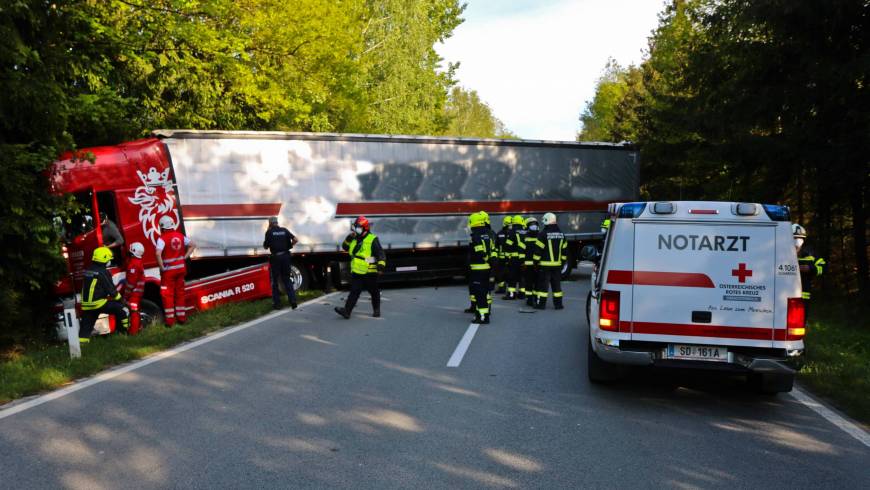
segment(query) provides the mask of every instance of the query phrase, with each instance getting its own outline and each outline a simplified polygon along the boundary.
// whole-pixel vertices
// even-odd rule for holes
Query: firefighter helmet
[[[364,231],[368,232],[370,229],[370,224],[369,220],[365,217],[364,216],[360,216],[353,222],[353,227],[355,227],[359,226]]]
[[[113,256],[112,251],[108,247],[102,246],[95,249],[93,253],[92,260],[94,262],[101,263],[105,264],[112,260]]]
[[[159,221],[159,225],[161,229],[173,229],[175,228],[175,224],[172,218],[168,216],[165,215],[161,217]]]
[[[512,217],[509,215],[503,217],[503,226],[508,226],[512,224]]]
[[[549,212],[543,215],[543,223],[545,226],[549,225],[553,225],[557,223],[557,219],[555,214],[551,212]]]
[[[531,216],[532,217],[528,217],[525,221],[525,226],[528,228],[532,228],[534,225],[535,229],[538,225],[538,221],[535,217]]]
[[[512,222],[515,226],[516,225],[524,226],[525,222],[523,217],[520,215],[516,215],[512,218]]]
[[[489,225],[490,223],[490,219],[489,214],[482,210],[480,212],[479,210],[479,215],[482,217],[483,221],[483,223]]]
[[[132,255],[137,258],[142,258],[144,254],[145,250],[144,245],[139,242],[134,242],[130,245],[129,250]]]
[[[796,238],[806,238],[807,234],[805,228],[801,225],[797,223],[793,223],[795,224],[792,224],[792,228],[793,236]]]
[[[469,228],[472,228],[482,226],[485,224],[485,218],[480,212],[476,212],[470,214],[468,218],[468,224]]]

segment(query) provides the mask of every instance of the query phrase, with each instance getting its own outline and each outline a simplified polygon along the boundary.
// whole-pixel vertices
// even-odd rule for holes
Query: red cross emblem
[[[752,277],[752,270],[746,269],[746,263],[740,263],[737,269],[732,269],[731,275],[737,277],[738,277],[740,283],[745,283],[747,277]]]

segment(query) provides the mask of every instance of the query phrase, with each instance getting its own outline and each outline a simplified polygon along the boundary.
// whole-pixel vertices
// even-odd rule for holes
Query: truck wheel
[[[591,339],[588,340],[587,361],[587,372],[589,381],[594,384],[607,384],[619,379],[619,374],[618,367],[607,363],[601,360],[594,351],[592,346]]]
[[[146,299],[142,299],[139,306],[140,308],[140,328],[143,329],[153,325],[162,325],[164,322],[164,318],[163,309],[158,304]]]
[[[292,263],[290,269],[290,277],[295,291],[307,290],[310,289],[310,280],[307,269],[298,263]]]
[[[573,262],[573,257],[569,256],[567,260],[562,264],[561,275],[561,280],[563,281],[568,280],[574,268]]]
[[[755,373],[748,376],[748,381],[752,389],[759,393],[763,394],[772,395],[783,392],[788,392],[792,391],[794,380],[794,374],[759,374]]]

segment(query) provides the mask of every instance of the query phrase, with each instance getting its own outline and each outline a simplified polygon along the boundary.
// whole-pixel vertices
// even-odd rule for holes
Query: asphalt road
[[[766,396],[752,394],[739,382],[728,379],[682,379],[689,387],[673,388],[674,379],[655,373],[637,373],[631,380],[609,388],[590,385],[586,380],[585,278],[565,284],[567,310],[521,313],[519,303],[496,300],[493,324],[480,327],[458,367],[445,367],[469,327],[466,290],[460,286],[386,290],[382,319],[371,318],[365,294],[349,322],[331,311],[343,298],[342,292],[215,340],[0,420],[0,488],[240,488],[313,487],[396,488],[631,488],[664,487],[870,488],[870,449],[788,395]]]

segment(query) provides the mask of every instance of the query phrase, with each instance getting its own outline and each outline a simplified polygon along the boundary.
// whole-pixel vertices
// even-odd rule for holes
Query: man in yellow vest
[[[377,237],[370,230],[370,222],[363,216],[359,216],[352,225],[352,231],[344,240],[342,247],[351,256],[351,280],[350,291],[344,307],[337,307],[333,309],[345,319],[349,319],[352,311],[364,287],[370,293],[373,309],[373,317],[380,317],[380,295],[377,282],[378,276],[384,272],[386,264],[384,251]]]

